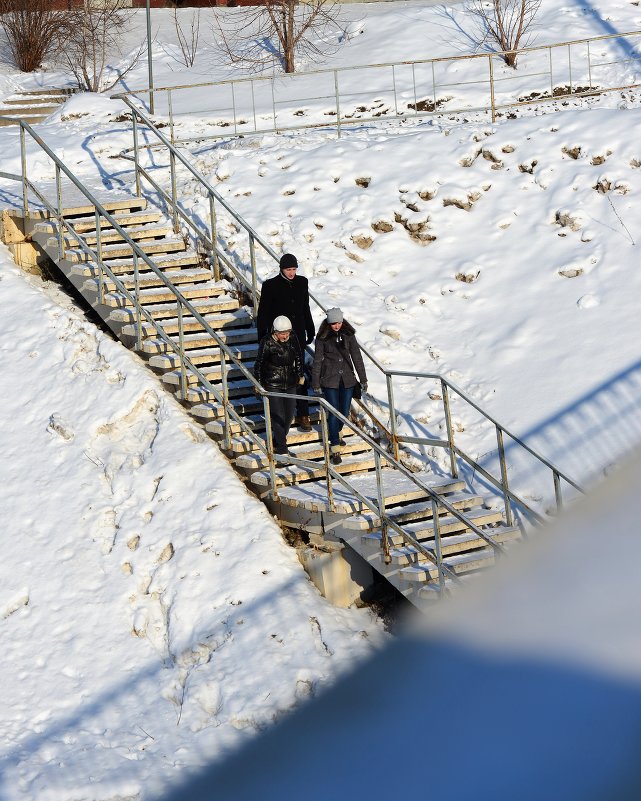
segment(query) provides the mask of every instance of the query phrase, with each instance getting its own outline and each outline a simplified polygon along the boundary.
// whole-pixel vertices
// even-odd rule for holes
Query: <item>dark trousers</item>
[[[286,453],[287,449],[286,437],[294,417],[296,398],[279,398],[274,397],[269,399],[271,425],[273,445],[275,453]],[[275,391],[291,393],[293,396],[296,391],[296,387],[291,387],[285,390],[273,390]]]
[[[346,388],[341,380],[339,388],[322,387],[323,394],[326,400],[344,416],[348,417],[350,407],[354,389],[354,387]],[[340,437],[340,431],[343,425],[342,421],[334,415],[328,415],[328,432],[331,445],[338,445]]]

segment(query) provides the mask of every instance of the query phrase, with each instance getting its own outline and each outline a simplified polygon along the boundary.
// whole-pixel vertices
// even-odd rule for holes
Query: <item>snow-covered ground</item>
[[[5,688],[2,799],[148,799],[183,773],[222,755],[250,733],[262,728],[385,641],[380,625],[364,610],[335,610],[319,597],[262,504],[247,494],[215,447],[140,363],[76,312],[60,292],[19,274],[4,252],[0,269],[3,459],[1,494],[5,534],[0,586],[0,614],[5,654],[0,674]],[[293,250],[319,301],[343,307],[364,346],[389,368],[443,373],[534,446],[582,482],[604,471],[641,438],[641,348],[638,337],[641,158],[641,103],[628,93],[545,115],[534,111],[514,120],[440,118],[413,127],[388,125],[347,132],[339,141],[331,131],[205,143],[192,149],[196,165],[276,251]],[[344,7],[352,34],[327,64],[339,66],[470,52],[473,48],[463,9],[398,2]],[[38,132],[88,185],[131,191],[134,174],[118,153],[131,145],[131,133],[117,101],[87,95],[74,98]],[[548,0],[542,8],[536,44],[641,27],[641,11],[633,2],[568,4]],[[210,35],[193,70],[181,69],[169,53],[175,34],[169,11],[154,12],[156,85],[231,77],[229,69],[215,66]],[[404,380],[396,388],[396,402],[418,431],[434,434],[441,420],[433,383]],[[457,437],[476,457],[495,449],[493,435],[455,401]],[[3,68],[2,92],[63,81],[60,71],[20,77]],[[17,131],[0,128],[3,171],[20,172]],[[184,207],[205,220],[209,212],[199,191],[181,173],[179,191]],[[29,175],[34,180],[51,180],[52,168],[30,145]],[[146,85],[144,62],[126,76],[127,88]],[[371,369],[370,386],[374,397],[384,398],[384,378]],[[2,204],[17,202],[16,185],[1,182]],[[526,481],[518,487],[541,499],[552,490]],[[183,132],[197,131],[201,119],[182,115]],[[130,35],[140,41],[145,13],[139,12]],[[236,253],[247,259],[246,243],[237,237]]]

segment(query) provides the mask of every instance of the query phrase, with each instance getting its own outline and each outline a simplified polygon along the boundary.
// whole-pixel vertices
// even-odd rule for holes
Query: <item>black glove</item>
[[[367,393],[368,388],[368,384],[365,380],[365,382],[361,382],[361,392],[364,393],[362,394]]]
[[[312,333],[308,333],[306,339],[306,344],[310,344],[313,342],[315,335],[313,332]]]

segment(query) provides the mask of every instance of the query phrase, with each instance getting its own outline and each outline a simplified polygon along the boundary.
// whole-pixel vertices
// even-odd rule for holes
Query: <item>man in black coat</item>
[[[271,332],[273,322],[277,316],[286,316],[291,321],[293,332],[297,338],[301,349],[304,353],[305,346],[313,341],[315,334],[315,328],[309,305],[308,279],[303,276],[297,275],[298,263],[294,254],[286,253],[281,257],[279,265],[280,270],[278,275],[265,281],[262,286],[257,316],[257,325],[259,341]],[[306,379],[304,384],[298,387],[299,398],[297,402],[295,423],[302,431],[312,431],[309,417],[308,384]]]

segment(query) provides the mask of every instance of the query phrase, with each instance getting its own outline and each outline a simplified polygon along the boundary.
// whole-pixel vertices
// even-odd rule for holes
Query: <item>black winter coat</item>
[[[296,336],[292,333],[286,342],[278,342],[271,333],[260,341],[258,353],[253,370],[254,376],[265,389],[284,392],[290,390],[297,385],[303,374],[301,350]]]
[[[357,381],[352,365],[356,370],[360,382],[365,383],[367,378],[360,348],[356,339],[354,328],[344,319],[341,329],[335,333],[325,319],[319,329],[315,344],[315,352],[312,370],[312,384],[313,388],[324,387],[337,389],[342,378],[343,384],[346,388],[353,387]]]
[[[278,316],[283,315],[289,318],[295,333],[302,348],[314,338],[315,328],[310,309],[309,302],[308,280],[303,276],[296,275],[290,282],[281,272],[276,276],[268,280],[262,285],[257,317],[257,326],[259,340],[270,333],[274,319]]]

